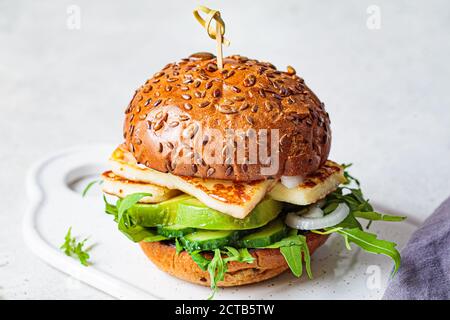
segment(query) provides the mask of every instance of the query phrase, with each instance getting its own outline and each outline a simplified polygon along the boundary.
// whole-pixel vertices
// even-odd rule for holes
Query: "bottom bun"
[[[250,249],[249,252],[255,259],[253,263],[249,263],[232,261],[227,264],[227,271],[223,280],[218,283],[218,287],[227,287],[245,285],[260,282],[274,277],[282,273],[289,268],[284,258],[279,249]],[[210,286],[210,280],[209,273],[201,269],[192,259],[186,251],[176,254],[175,246],[166,242],[142,242],[139,244],[147,256],[158,268],[180,279],[205,286]],[[321,235],[313,233],[308,233],[306,237],[310,255],[327,240],[328,235]],[[206,258],[211,259],[213,255],[209,251],[203,254]]]

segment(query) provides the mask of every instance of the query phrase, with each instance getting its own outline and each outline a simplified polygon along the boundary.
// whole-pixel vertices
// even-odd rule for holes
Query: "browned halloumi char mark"
[[[342,167],[332,161],[328,161],[315,173],[306,177],[302,184],[294,188],[289,189],[273,180],[257,181],[247,183],[213,179],[203,179],[194,177],[176,176],[169,173],[163,173],[139,164],[131,153],[119,147],[113,153],[110,160],[112,170],[115,174],[130,180],[140,181],[172,189],[177,189],[194,196],[211,208],[241,219],[245,217],[263,197],[267,194],[276,200],[301,205],[314,203],[336,189],[344,180]]]
[[[135,158],[128,151],[118,148],[113,153],[110,159],[111,170],[116,174],[130,180],[141,181],[171,189],[177,189],[193,196],[210,208],[229,215],[239,219],[244,219],[264,197],[268,191],[276,181],[270,180],[257,181],[250,183],[241,183],[230,180],[206,179],[190,177],[177,176],[170,173],[166,173],[158,171],[137,163]]]
[[[175,189],[170,189],[163,187],[151,184],[144,182],[128,180],[115,174],[111,171],[105,171],[101,177],[103,182],[102,187],[103,192],[108,194],[122,198],[134,193],[142,192],[151,194],[153,196],[148,196],[141,199],[139,202],[144,203],[155,203],[167,200],[181,193],[181,192]]]
[[[234,203],[238,204],[243,202],[248,201],[252,198],[252,190],[246,190],[246,186],[251,186],[256,185],[260,183],[260,181],[255,181],[247,183],[241,182],[236,182],[231,185],[226,185],[223,183],[218,182],[213,184],[209,187],[205,187],[203,179],[184,176],[180,176],[183,180],[187,181],[197,188],[201,190],[211,197],[221,201],[225,203]]]
[[[301,185],[304,188],[312,188],[323,182],[327,179],[334,174],[338,173],[342,173],[342,178],[343,176],[343,170],[341,166],[336,163],[332,161],[328,160],[325,164],[316,171],[313,173],[307,176]],[[343,183],[345,180],[344,178]]]

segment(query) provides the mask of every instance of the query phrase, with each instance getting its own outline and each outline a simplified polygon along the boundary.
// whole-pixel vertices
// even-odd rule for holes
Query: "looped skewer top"
[[[220,29],[220,36],[222,36],[222,40],[224,45],[229,46],[230,42],[223,37],[225,33],[225,24],[221,16],[219,11],[215,10],[202,6],[198,6],[193,12],[194,15],[198,22],[206,29],[208,34],[210,38],[215,39],[217,34],[219,34],[218,29]],[[201,17],[199,11],[201,11],[207,14],[206,20]],[[216,29],[211,24],[212,20],[216,20]]]
[[[198,6],[193,12],[196,19],[206,30],[210,38],[217,40],[217,52],[218,50],[217,60],[218,68],[221,69],[223,68],[223,61],[222,44],[229,46],[230,42],[224,38],[225,30],[225,24],[221,17],[220,12],[216,10],[213,10],[204,6]],[[207,14],[206,19],[203,19],[200,15],[199,10]],[[216,23],[215,28],[212,24],[213,19]]]

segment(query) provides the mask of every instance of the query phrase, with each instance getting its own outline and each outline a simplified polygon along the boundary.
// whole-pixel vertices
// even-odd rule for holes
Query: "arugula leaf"
[[[73,251],[73,246],[71,245],[73,241],[75,241],[76,240],[72,238],[71,233],[72,227],[69,227],[69,228],[65,236],[65,241],[60,247],[60,249],[64,249],[64,253],[68,256],[72,256],[71,255]]]
[[[81,264],[85,266],[88,266],[88,260],[90,257],[90,256],[87,252],[83,250],[83,246],[84,246],[87,239],[84,239],[84,240],[78,243],[74,249],[74,253],[78,258],[79,259]]]
[[[204,271],[206,271],[211,261],[212,260],[210,260],[206,258],[202,255],[200,250],[196,250],[198,251],[189,252],[190,255],[193,261]]]
[[[310,279],[312,276],[310,262],[311,261],[310,256],[309,249],[307,245],[306,237],[302,235],[291,235],[273,244],[264,248],[280,248],[280,251],[284,257],[290,268],[292,272],[295,276],[300,277],[303,271],[302,262],[302,255],[304,260],[307,273]]]
[[[117,206],[118,214],[117,218],[119,223],[123,220],[124,213],[133,206],[137,203],[143,198],[148,196],[152,196],[152,194],[148,193],[135,193],[129,195],[124,198],[118,200],[116,206]],[[128,224],[129,222],[130,221],[125,222]]]
[[[377,239],[376,235],[371,233],[365,232],[359,222],[356,218],[362,218],[370,221],[368,227],[372,221],[389,221],[393,222],[402,221],[407,217],[389,215],[376,212],[368,200],[364,198],[359,181],[344,170],[344,176],[347,180],[346,185],[355,182],[358,188],[340,187],[335,191],[326,197],[326,202],[323,210],[325,214],[332,212],[334,207],[341,203],[346,203],[350,209],[350,213],[342,222],[335,226],[326,228],[323,230],[312,230],[312,232],[322,234],[338,233],[343,236],[347,249],[351,250],[350,243],[354,243],[367,252],[378,254],[383,254],[392,258],[395,264],[394,273],[398,270],[401,259],[400,255],[396,248],[396,244],[386,240]],[[343,164],[344,169],[346,169],[351,166]]]
[[[308,246],[306,241],[306,237],[303,245],[301,249],[302,249],[303,258],[305,262],[305,265],[308,276],[311,280],[313,278],[311,268],[311,258]]]
[[[298,240],[296,235],[294,236],[289,236],[283,239],[268,246],[264,247],[265,248],[279,248],[283,246],[299,245],[300,244]]]
[[[220,249],[215,249],[214,252],[214,256],[207,268],[210,276],[211,288],[213,291],[209,297],[208,296],[208,300],[211,300],[214,296],[218,289],[217,284],[224,279],[224,276],[226,272],[227,268],[226,269],[226,264],[222,258]]]
[[[237,249],[229,246],[224,247],[228,251],[224,252],[227,256],[228,257],[224,259],[225,264],[231,261],[236,261],[241,262],[252,263],[255,259],[248,251],[248,249],[246,248]]]
[[[349,184],[353,181],[358,185],[356,186],[360,186],[360,184],[359,180],[355,178],[351,175],[349,173],[346,169],[352,166],[353,164],[351,163],[349,164],[341,164],[344,170],[344,176],[346,180],[347,181],[343,183],[345,184]]]
[[[147,242],[156,242],[163,241],[169,239],[166,237],[161,235],[155,234],[151,231],[147,231],[152,234],[148,236],[143,239],[142,241]]]
[[[353,224],[357,223],[357,226],[352,226],[362,229],[361,225],[357,221],[354,217],[363,218],[372,221],[386,221],[395,222],[402,221],[407,218],[403,216],[397,216],[384,214],[376,212],[368,200],[364,198],[361,188],[357,189],[346,187],[341,187],[326,197],[326,203],[323,210],[325,214],[332,213],[339,203],[345,203],[349,206],[351,215],[347,219],[347,223]],[[343,192],[347,190],[347,194]],[[351,227],[347,225],[346,227]]]
[[[193,251],[189,253],[193,261],[203,270],[208,272],[210,276],[210,285],[212,292],[208,299],[212,299],[217,291],[218,287],[217,286],[218,282],[224,280],[225,273],[227,272],[227,264],[232,261],[235,261],[251,263],[256,259],[252,257],[247,248],[237,249],[233,247],[227,246],[223,250],[219,249],[215,249],[213,258],[210,260],[206,258],[202,255],[200,250]],[[228,255],[223,259],[222,254]],[[179,239],[176,239],[176,246]]]
[[[250,253],[247,248],[241,248],[240,250],[239,248],[240,257],[240,261],[242,262],[253,263],[255,259]]]
[[[290,268],[292,273],[297,277],[300,277],[302,273],[303,269],[302,256],[301,251],[301,247],[298,245],[294,245],[290,246],[280,247],[280,251],[288,264]]]
[[[175,238],[176,253],[177,255],[184,250],[184,249],[180,242],[179,242],[178,238]]]
[[[324,213],[324,215],[326,215],[336,210],[339,204],[339,202],[335,201],[336,202],[331,202],[326,204],[322,209]]]
[[[366,251],[372,253],[385,255],[393,259],[395,266],[393,273],[394,275],[400,266],[401,260],[400,254],[396,248],[396,244],[392,242],[385,240],[377,239],[377,235],[370,233],[364,231],[357,228],[350,229],[341,229],[336,231],[336,233],[341,234],[344,238],[346,242],[346,246],[349,247],[349,243],[354,243]]]
[[[235,261],[251,263],[256,259],[252,257],[247,248],[236,249],[235,247],[226,246],[223,251],[219,249],[215,249],[213,258],[210,260],[206,258],[202,255],[200,250],[189,252],[192,259],[201,269],[208,272],[210,276],[210,284],[212,292],[208,299],[212,299],[217,291],[217,284],[224,279],[225,274],[227,271],[227,264],[232,261]],[[226,254],[228,256],[226,258],[222,258],[222,254]],[[176,245],[178,241],[176,238]]]
[[[286,246],[299,245],[300,245],[301,247],[302,243],[301,237],[305,237],[301,235],[291,235],[283,239],[268,246],[264,247],[265,248],[278,248]]]
[[[116,206],[109,203],[108,202],[105,195],[103,195],[103,199],[105,204],[105,211],[107,214],[114,215],[116,222],[117,220],[117,214],[118,216],[117,208]]]
[[[360,223],[354,216],[351,211],[348,216],[340,223],[332,228],[357,228],[362,230],[363,229]],[[328,230],[328,228],[325,228],[325,230]]]
[[[237,249],[233,247],[227,246],[223,248],[225,250],[217,249],[214,250],[214,255],[211,261],[202,255],[200,250],[193,251],[189,253],[193,261],[203,270],[208,272],[210,276],[210,285],[212,292],[208,299],[209,300],[213,298],[218,289],[217,285],[220,281],[224,280],[225,274],[227,271],[227,264],[232,261],[236,261],[243,262],[252,263],[255,259],[249,252],[247,248]],[[176,246],[180,245],[176,237]],[[228,255],[223,259],[222,254]],[[181,251],[183,249],[180,243]]]
[[[327,235],[333,233],[334,233],[342,229],[342,227],[334,227],[330,228],[327,228],[329,229],[325,231],[317,230],[311,230],[312,234],[313,233],[324,235]]]
[[[64,243],[60,246],[60,249],[63,250],[66,255],[72,257],[77,257],[82,265],[87,266],[88,266],[88,260],[91,256],[86,252],[88,251],[83,249],[83,248],[87,240],[87,238],[80,242],[77,242],[75,237],[72,237],[71,233],[72,227],[70,227],[67,232],[64,239],[65,239]]]
[[[165,240],[168,238],[158,234],[150,228],[140,226],[136,224],[133,220],[126,212],[129,209],[142,199],[142,198],[148,196],[152,195],[148,193],[134,193],[122,199],[118,199],[115,206],[108,203],[105,196],[103,197],[105,204],[105,211],[109,214],[114,215],[115,220],[118,224],[118,229],[124,234],[131,240],[135,242],[145,241],[146,242],[155,242]]]
[[[99,180],[94,180],[88,183],[84,189],[83,189],[82,193],[82,197],[85,197],[90,189],[96,184],[98,183],[100,186],[103,182],[103,180],[97,179]]]
[[[334,203],[338,204],[343,202],[347,204],[351,211],[373,211],[373,207],[370,204],[368,200],[364,199],[361,189],[354,189],[346,187],[340,187],[335,191],[328,196],[327,195],[326,202],[327,200],[325,207],[329,206]],[[344,194],[343,192],[345,190],[350,192]]]
[[[365,211],[367,212],[359,211],[354,211],[353,214],[356,217],[365,219],[373,221],[386,221],[397,222],[405,220],[408,217],[404,216],[397,216],[384,214],[373,211]]]
[[[238,249],[232,247],[226,246],[225,245],[225,250],[227,251],[223,251],[227,256],[227,258],[225,258],[225,262],[236,261],[240,261],[241,257],[241,255]]]
[[[148,234],[147,229],[138,225],[131,225],[127,224],[122,220],[118,222],[118,229],[128,238],[134,242],[138,242],[151,235]]]
[[[225,246],[224,248],[226,249],[225,253],[229,258],[230,260],[228,261],[238,261],[240,257],[240,253],[239,252],[236,248],[229,246]]]
[[[134,224],[129,220],[127,224],[124,219],[118,222],[118,229],[133,242],[138,242],[142,241],[149,242],[155,242],[165,240],[168,238],[157,234],[154,230]]]

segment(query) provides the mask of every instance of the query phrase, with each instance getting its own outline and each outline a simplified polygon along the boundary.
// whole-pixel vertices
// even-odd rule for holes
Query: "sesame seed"
[[[214,174],[216,170],[212,167],[210,167],[207,171],[207,177],[209,177]]]
[[[201,108],[207,107],[210,103],[210,101],[205,101],[200,103],[197,105]]]

